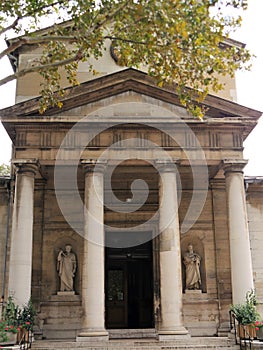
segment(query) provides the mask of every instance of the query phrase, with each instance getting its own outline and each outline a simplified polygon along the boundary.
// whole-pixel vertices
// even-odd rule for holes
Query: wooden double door
[[[144,244],[136,247],[122,249],[118,248],[106,248],[106,279],[105,283],[106,291],[106,328],[110,329],[127,328],[150,328],[154,327],[153,305],[153,274],[152,251],[152,242],[148,242]]]

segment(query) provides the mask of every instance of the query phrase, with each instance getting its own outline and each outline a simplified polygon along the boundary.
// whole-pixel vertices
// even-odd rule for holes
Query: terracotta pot
[[[23,342],[28,342],[29,340],[29,331],[27,329],[23,328],[21,328],[18,333],[17,335],[17,339],[18,343]]]
[[[0,342],[1,347],[2,346],[9,345],[13,345],[17,343],[17,334],[15,333],[10,332],[6,332],[7,334],[8,339],[4,342]]]
[[[252,339],[256,338],[256,333],[255,326],[252,324],[248,325],[238,325],[238,336],[243,339],[251,338]]]

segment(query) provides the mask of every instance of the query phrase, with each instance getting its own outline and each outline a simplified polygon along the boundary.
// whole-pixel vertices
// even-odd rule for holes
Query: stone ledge
[[[69,302],[67,301],[74,302],[81,301],[80,295],[72,294],[64,294],[65,292],[57,292],[59,293],[63,293],[63,294],[59,294],[50,296],[49,300],[52,302]]]

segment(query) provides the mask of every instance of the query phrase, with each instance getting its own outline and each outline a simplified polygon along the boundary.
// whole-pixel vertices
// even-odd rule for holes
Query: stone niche
[[[83,238],[75,232],[68,230],[53,230],[48,232],[43,236],[45,237],[43,247],[43,262],[42,279],[43,283],[42,294],[42,300],[49,300],[50,296],[57,295],[57,293],[60,289],[60,280],[59,275],[57,269],[57,257],[60,249],[64,250],[65,244],[70,244],[72,247],[72,251],[76,256],[77,262],[77,266],[76,273],[74,279],[74,283],[73,287],[76,295],[79,295],[81,290],[81,268],[82,258]]]
[[[213,244],[210,231],[192,230],[181,240],[182,266],[183,296],[183,310],[184,324],[190,332],[192,336],[200,336],[201,333],[204,336],[212,336],[217,335],[219,324],[219,310],[218,299],[216,293],[216,289],[215,278],[211,278],[215,275],[215,266],[213,262],[214,253],[211,248]],[[190,243],[193,247],[193,251],[201,257],[200,269],[201,281],[201,285],[200,289],[194,290],[187,290],[185,286],[186,277],[185,268],[183,261],[183,256],[188,250],[188,246]]]
[[[203,242],[197,237],[188,237],[184,239],[183,239],[181,244],[182,266],[182,280],[183,292],[189,294],[195,294],[206,293],[207,289],[206,286],[206,281],[205,260],[205,256]],[[195,290],[187,290],[186,287],[186,271],[185,266],[183,262],[183,258],[184,254],[188,251],[188,247],[190,243],[193,247],[193,251],[199,255],[201,259],[200,263],[200,267],[201,283],[200,288]]]
[[[63,338],[66,339],[74,339],[81,326],[81,321],[82,311],[80,290],[81,292],[81,273],[83,238],[76,233],[68,229],[57,230],[53,229],[45,233],[43,245],[43,273],[42,300],[40,303],[40,309],[38,315],[40,338],[55,339]],[[57,268],[57,257],[60,249],[64,249],[67,244],[72,245],[72,252],[76,255],[77,267],[73,285],[74,292],[60,292],[60,280]]]

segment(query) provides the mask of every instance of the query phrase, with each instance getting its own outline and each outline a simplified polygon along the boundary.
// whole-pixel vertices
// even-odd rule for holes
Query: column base
[[[109,340],[109,333],[105,330],[97,331],[93,330],[95,331],[90,330],[92,331],[84,331],[80,332],[76,338],[76,342],[80,342],[105,341],[105,342]]]
[[[188,331],[185,327],[176,327],[175,329],[171,330],[159,330],[158,333],[158,340],[161,341],[169,341],[182,339],[186,339],[191,337],[191,336]]]

